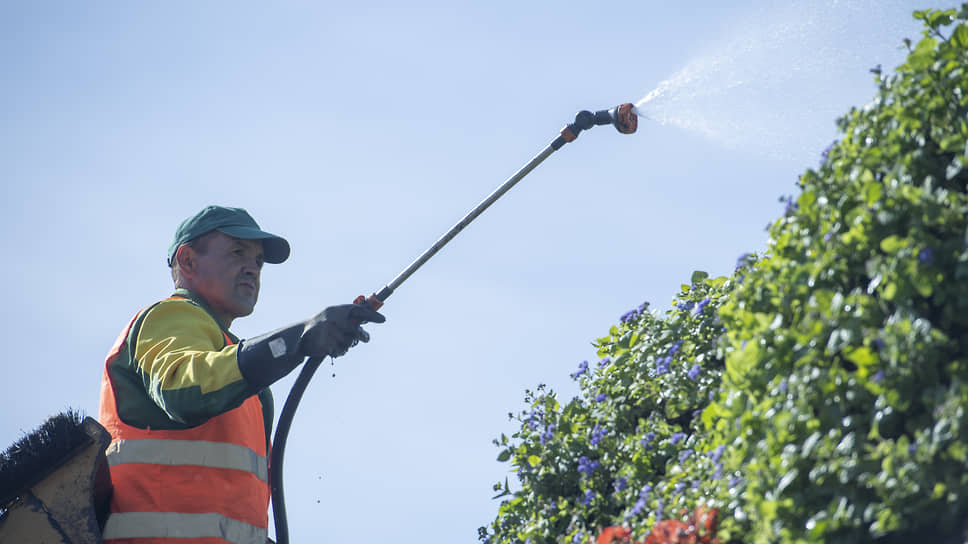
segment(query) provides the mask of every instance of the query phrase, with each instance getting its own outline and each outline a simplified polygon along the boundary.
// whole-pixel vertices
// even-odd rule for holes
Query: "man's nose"
[[[254,259],[246,263],[243,267],[243,273],[249,276],[255,277],[259,277],[261,271],[261,267],[256,259]]]

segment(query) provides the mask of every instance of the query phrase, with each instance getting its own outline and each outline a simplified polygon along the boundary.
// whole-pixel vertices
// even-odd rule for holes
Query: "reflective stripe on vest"
[[[110,444],[106,451],[108,465],[113,466],[126,463],[144,463],[170,465],[192,465],[223,469],[234,469],[251,473],[264,482],[268,482],[267,458],[244,446],[228,443],[188,440],[144,439],[136,440],[121,440]]]
[[[103,534],[103,539],[148,538],[196,538],[213,537],[222,539],[233,544],[265,544],[268,534],[267,530],[215,513],[195,514],[156,512],[138,512],[134,513],[114,513],[107,520]],[[213,527],[218,529],[213,534]]]

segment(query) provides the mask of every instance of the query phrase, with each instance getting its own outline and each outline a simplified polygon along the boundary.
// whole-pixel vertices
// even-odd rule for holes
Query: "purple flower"
[[[697,304],[693,312],[693,315],[696,316],[702,313],[706,307],[711,302],[711,298],[705,298]]]
[[[683,491],[686,486],[687,485],[683,482],[679,482],[675,484],[674,489],[674,494],[678,495],[679,494]]]
[[[606,356],[599,361],[599,367],[601,368],[606,366],[611,362],[611,358],[607,356]]]
[[[668,354],[671,355],[675,355],[680,349],[683,343],[682,339],[678,341],[669,348]]]
[[[790,215],[798,209],[798,205],[792,195],[787,195],[789,196],[782,197],[778,200],[782,203],[785,203],[785,215]]]
[[[600,467],[600,463],[596,460],[590,460],[587,456],[583,456],[579,458],[578,471],[586,475],[590,475],[596,470]]]
[[[689,449],[685,449],[680,452],[680,463],[684,463],[692,454],[693,450]]]
[[[738,269],[748,264],[750,260],[755,256],[751,253],[744,253],[737,258],[735,269]]]
[[[653,376],[657,376],[662,375],[668,372],[672,359],[669,355],[664,357],[661,357],[656,360],[656,366],[653,372]]]
[[[661,498],[657,499],[656,518],[656,522],[659,522],[663,520],[664,507],[663,502]]]
[[[876,383],[878,383],[883,380],[883,379],[885,375],[883,370],[879,370],[872,376],[871,380]]]
[[[588,506],[596,496],[596,493],[592,490],[587,490],[581,502],[582,506]]]
[[[639,313],[637,309],[633,309],[621,315],[619,320],[623,323],[628,323],[635,320],[638,317]]]
[[[540,440],[540,444],[544,445],[554,437],[553,429],[555,429],[555,424],[549,424],[546,428],[545,432],[541,435]]]
[[[671,435],[670,440],[671,444],[675,445],[676,444],[686,437],[686,434],[685,434],[681,432],[676,432]]]
[[[596,445],[601,442],[601,441],[607,433],[607,430],[603,428],[596,424],[592,432],[592,436],[590,440],[591,445]]]
[[[650,432],[645,435],[645,437],[641,440],[640,444],[647,449],[651,449],[652,447],[651,442],[654,441],[656,436],[654,432]]]
[[[826,161],[832,148],[833,148],[836,143],[837,142],[833,142],[829,145],[822,151],[821,156],[821,164],[825,161]]]
[[[740,484],[742,482],[742,478],[738,477],[734,477],[730,480],[729,484],[729,488],[733,488]]]
[[[701,371],[701,366],[697,363],[691,368],[687,374],[690,379],[694,381],[697,379]]]
[[[693,308],[694,304],[692,301],[687,301],[683,303],[679,303],[675,306],[680,310],[683,311],[687,311]]]
[[[788,389],[788,385],[787,381],[784,379],[780,381],[779,388],[780,392],[786,393]]]
[[[544,414],[541,410],[536,408],[530,412],[527,419],[525,423],[529,426],[531,430],[536,430],[540,421]]]
[[[614,486],[617,491],[621,491],[627,488],[627,478],[623,477],[620,477],[619,479],[615,481]]]
[[[646,502],[652,489],[652,485],[646,484],[640,492],[637,500],[630,512],[626,515],[626,519],[632,516],[636,516],[640,514],[646,506]]]
[[[637,500],[632,509],[626,517],[637,516],[642,512],[646,505],[646,500],[641,498]]]
[[[572,379],[576,379],[587,371],[588,365],[588,361],[582,361],[579,365],[578,370],[571,374]]]
[[[919,252],[918,257],[918,262],[922,264],[926,264],[928,265],[934,263],[934,251],[930,248],[924,248]]]
[[[713,479],[717,480],[721,479],[722,475],[723,468],[722,464],[721,464],[717,462],[715,465],[716,469],[712,477]]]
[[[606,401],[608,397],[607,394],[603,393],[599,393],[595,398],[596,402],[601,402]]]
[[[724,453],[725,445],[720,445],[715,449],[707,453],[708,458],[712,460],[714,463],[718,463],[723,453]]]
[[[874,339],[873,344],[875,348],[875,349],[880,350],[884,348],[886,344],[885,340],[879,337]]]

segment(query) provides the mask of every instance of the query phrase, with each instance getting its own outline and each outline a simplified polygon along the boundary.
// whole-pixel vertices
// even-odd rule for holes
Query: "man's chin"
[[[236,317],[244,317],[249,315],[253,313],[257,300],[239,300],[236,305],[234,313]]]

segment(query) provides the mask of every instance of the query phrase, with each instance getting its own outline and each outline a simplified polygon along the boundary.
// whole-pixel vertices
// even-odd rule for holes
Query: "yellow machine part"
[[[84,430],[92,439],[90,443],[80,448],[63,463],[57,466],[30,488],[24,490],[12,501],[5,505],[6,513],[0,520],[0,544],[98,544],[102,543],[99,519],[104,520],[111,487],[104,451],[110,441],[108,432],[89,416],[81,424]]]

